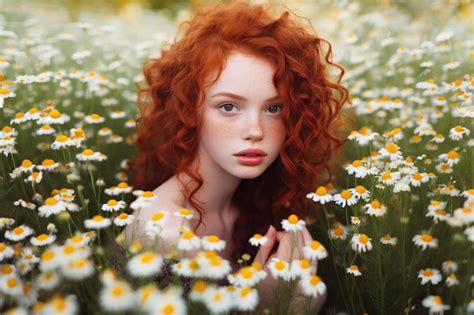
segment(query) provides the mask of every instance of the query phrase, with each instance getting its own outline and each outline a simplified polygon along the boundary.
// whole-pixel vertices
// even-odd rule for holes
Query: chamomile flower
[[[108,218],[104,218],[104,217],[100,215],[96,215],[91,219],[86,219],[84,222],[84,226],[88,229],[103,229],[109,227],[111,224],[111,220]]]
[[[229,274],[232,268],[229,261],[219,256],[216,252],[212,251],[200,251],[195,257],[198,264],[201,268],[201,276],[212,279],[220,279]]]
[[[370,196],[370,193],[365,187],[361,185],[357,185],[355,188],[351,188],[349,189],[352,193],[352,194],[356,196],[357,199],[362,199],[367,202]]]
[[[206,281],[202,280],[196,280],[192,285],[189,295],[190,300],[197,302],[203,302],[204,300],[205,295],[210,286]]]
[[[313,194],[313,192],[306,195],[306,198],[310,199],[314,202],[324,204],[332,201],[333,200],[333,196],[329,193],[327,188],[324,186],[319,186]]]
[[[464,231],[464,233],[467,237],[470,242],[474,242],[474,226],[471,226],[467,228]]]
[[[173,213],[173,215],[177,217],[182,218],[189,220],[193,218],[193,211],[189,209],[183,208],[181,208]]]
[[[474,222],[474,209],[471,207],[461,207],[463,208],[458,208],[455,210],[454,211],[454,217],[460,220],[465,224],[468,225],[473,222]]]
[[[462,192],[460,195],[468,199],[466,200],[468,201],[474,201],[474,188],[470,188],[472,189],[468,189]]]
[[[147,309],[150,314],[170,314],[183,315],[187,314],[187,309],[186,304],[182,297],[182,290],[174,287],[168,287],[165,292],[161,292],[152,300],[156,303],[150,303]]]
[[[367,174],[368,169],[363,165],[361,160],[354,160],[354,161],[346,166],[345,169],[350,175],[355,174],[355,177],[358,178],[365,178]]]
[[[15,220],[11,218],[1,217],[0,218],[0,229],[5,228],[3,227],[8,227],[14,224],[15,222]]]
[[[348,234],[347,227],[346,227],[340,223],[334,223],[332,226],[331,230],[329,232],[329,237],[332,239],[346,240]]]
[[[36,165],[32,163],[29,159],[24,159],[19,167],[18,167],[21,172],[24,173],[29,172],[33,172]]]
[[[353,275],[354,276],[360,276],[363,274],[360,271],[358,266],[353,264],[353,265],[349,266],[351,267],[346,268],[346,272],[349,274]]]
[[[133,187],[129,186],[126,182],[120,182],[117,186],[113,186],[109,188],[105,189],[104,193],[105,192],[108,196],[109,195],[113,196],[122,194],[129,193],[133,190]]]
[[[130,215],[126,213],[121,213],[121,214],[114,218],[113,221],[115,225],[120,226],[126,226],[132,223],[135,217],[134,215]]]
[[[57,272],[53,271],[45,271],[47,272],[43,272],[37,277],[38,283],[38,288],[41,289],[49,291],[52,290],[58,286],[61,280],[61,278]]]
[[[55,171],[59,169],[59,163],[54,161],[53,159],[44,159],[41,164],[37,166],[37,169],[41,171]]]
[[[52,134],[56,132],[56,130],[49,125],[48,124],[44,124],[46,125],[42,125],[37,131],[36,129],[36,134],[39,135],[48,135]]]
[[[103,204],[101,209],[104,211],[111,212],[120,211],[120,210],[125,208],[126,204],[125,201],[121,200],[118,201],[114,199],[109,199],[106,204]]]
[[[267,266],[271,273],[274,279],[282,279],[286,281],[289,281],[291,276],[290,275],[289,263],[274,257],[267,265]]]
[[[10,296],[20,296],[23,292],[22,287],[23,289],[23,284],[20,278],[18,277],[14,274],[8,274],[10,275],[2,276],[0,279],[0,292],[2,292]]]
[[[458,269],[458,265],[455,261],[448,259],[442,263],[442,268],[443,272],[447,274],[449,273],[453,273],[457,271]]]
[[[305,259],[296,259],[292,261],[291,261],[289,270],[290,272],[290,279],[296,279],[297,277],[301,277],[315,272],[315,266],[308,260],[304,258]]]
[[[201,270],[199,265],[196,260],[193,259],[183,258],[178,262],[172,265],[172,271],[176,274],[180,276],[191,277],[199,277],[200,275]]]
[[[445,282],[448,287],[452,287],[459,284],[460,283],[455,274],[456,273],[452,273],[446,277]]]
[[[351,132],[349,136],[348,137],[349,140],[354,140],[361,146],[365,146],[370,142],[374,140],[379,134],[377,132],[373,132],[369,127],[365,126],[358,131],[355,130]]]
[[[423,173],[416,172],[410,175],[410,184],[415,187],[418,187],[422,184],[420,183],[425,183],[429,181],[429,177],[428,174],[423,172]]]
[[[427,269],[422,269],[418,272],[418,276],[421,280],[421,284],[424,285],[429,282],[430,282],[434,285],[438,284],[442,279],[442,277],[439,271],[439,270],[432,268],[425,268]]]
[[[87,115],[85,118],[86,123],[93,124],[97,124],[101,123],[105,121],[105,118],[96,113],[90,115]]]
[[[38,184],[42,181],[43,175],[41,171],[39,172],[33,172],[24,180],[25,184],[26,182],[30,182],[36,184]]]
[[[45,200],[45,201],[43,205],[38,208],[39,214],[42,217],[50,217],[51,215],[55,215],[60,213],[67,210],[66,209],[64,202],[54,197],[50,197]]]
[[[281,224],[283,229],[288,232],[296,232],[301,231],[304,227],[306,225],[304,221],[299,219],[295,214],[291,214],[287,219],[282,220]]]
[[[132,289],[128,283],[124,281],[114,281],[110,283],[103,288],[100,293],[99,298],[100,303],[103,309],[108,311],[117,312],[129,310],[133,308],[135,303],[135,298],[134,293]]]
[[[454,185],[450,184],[446,185],[447,184],[440,184],[436,190],[442,195],[445,195],[449,196],[454,197],[458,196],[460,192]]]
[[[459,163],[460,160],[458,151],[452,150],[447,153],[442,154],[438,156],[439,161],[441,161],[446,163],[451,167]]]
[[[130,204],[130,207],[135,210],[137,210],[141,208],[149,206],[152,202],[156,201],[157,198],[152,191],[148,191],[136,190],[132,192],[136,197],[137,195],[137,199]]]
[[[371,238],[364,234],[361,234],[355,233],[351,239],[351,245],[353,250],[359,252],[363,252],[370,251],[372,248]]]
[[[204,250],[209,250],[220,251],[224,249],[225,247],[226,242],[215,235],[208,235],[210,236],[205,236],[201,238],[201,245]]]
[[[438,239],[432,237],[432,235],[427,233],[424,233],[419,235],[415,235],[412,239],[416,246],[421,247],[423,251],[424,250],[429,247],[430,248],[437,248],[438,244]]]
[[[320,277],[314,274],[310,274],[302,276],[299,282],[300,287],[302,290],[303,294],[309,297],[316,297],[324,295],[326,292],[327,288],[325,284],[320,278]]]
[[[442,143],[445,141],[445,138],[443,134],[438,134],[432,138],[429,142]]]
[[[437,164],[435,167],[438,172],[442,174],[449,174],[453,172],[453,170],[451,166],[447,163],[442,162],[442,163]]]
[[[343,207],[347,206],[351,206],[357,203],[358,200],[355,194],[352,193],[350,189],[346,189],[341,192],[341,193],[334,195],[334,202],[340,206]]]
[[[437,200],[431,200],[430,203],[430,205],[428,205],[428,211],[434,211],[440,209],[444,210],[447,203]]]
[[[94,272],[94,265],[89,259],[82,258],[74,260],[62,266],[62,272],[64,277],[68,279],[77,280],[81,280],[90,277]]]
[[[257,289],[246,286],[240,288],[236,288],[234,293],[235,305],[238,310],[243,311],[251,311],[255,309],[259,300],[258,295]]]
[[[381,243],[385,245],[390,245],[395,246],[397,242],[397,238],[395,237],[390,236],[389,234],[385,234],[380,240]]]
[[[86,149],[81,152],[82,153],[76,154],[76,158],[80,161],[96,161],[100,162],[106,160],[107,158],[108,157],[100,152],[95,152],[94,150],[90,149]]]
[[[402,154],[399,146],[393,143],[388,143],[386,146],[378,151],[381,156],[384,157],[389,157],[391,161],[395,160],[400,159],[402,158]]]
[[[320,242],[316,240],[312,240],[312,241],[306,244],[303,248],[304,257],[312,261],[315,260],[321,260],[327,257],[328,253],[326,249]]]
[[[368,215],[378,217],[383,216],[386,212],[387,209],[386,206],[382,205],[379,200],[376,199],[365,205],[363,207]]]
[[[163,263],[163,258],[159,255],[150,251],[148,251],[137,255],[130,259],[127,266],[130,274],[136,277],[146,277],[151,276],[159,272]]]
[[[30,239],[30,241],[34,246],[45,246],[51,244],[56,241],[56,236],[53,234],[44,234],[44,233]]]
[[[228,290],[227,287],[209,287],[204,296],[204,303],[207,307],[212,313],[224,313],[229,311],[234,306],[233,299],[233,293]]]
[[[6,239],[13,241],[20,241],[33,234],[33,229],[28,226],[24,224],[21,225],[11,230],[6,231],[4,235]]]
[[[79,306],[77,300],[77,298],[73,295],[69,295],[65,298],[58,295],[54,295],[51,299],[46,302],[43,308],[43,314],[54,315],[70,315],[77,314],[79,310]]]
[[[0,242],[0,261],[2,261],[5,259],[10,258],[14,255],[14,251],[12,247],[2,242]]]
[[[178,241],[177,246],[178,249],[184,251],[190,251],[198,249],[201,247],[201,239],[190,230],[185,230],[181,235]]]
[[[450,129],[449,134],[449,136],[452,140],[457,141],[461,141],[464,136],[468,136],[470,134],[470,130],[462,126],[458,125]]]
[[[257,233],[256,235],[255,233],[253,237],[249,239],[249,243],[253,246],[262,246],[266,244],[268,240],[269,239],[264,236],[261,236],[263,235]]]
[[[449,213],[446,213],[446,211],[442,209],[437,209],[435,210],[429,211],[427,212],[426,217],[432,217],[435,223],[438,223],[438,221],[446,221],[447,219],[450,215]]]
[[[165,230],[164,227],[167,221],[168,221],[168,217],[166,213],[162,211],[156,211],[150,218],[146,223],[145,228],[145,232],[148,237],[154,239],[157,237],[165,236],[163,234]]]
[[[422,304],[425,307],[429,309],[429,314],[439,314],[439,313],[443,314],[445,310],[449,310],[451,306],[443,304],[442,298],[438,295],[434,296],[433,295],[429,295],[429,296],[423,299]]]

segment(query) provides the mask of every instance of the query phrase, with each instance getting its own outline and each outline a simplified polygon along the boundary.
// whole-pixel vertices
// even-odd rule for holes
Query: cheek
[[[218,139],[226,139],[233,138],[236,133],[235,126],[227,122],[223,119],[207,119],[204,124],[204,134],[212,141],[218,141]]]
[[[278,122],[278,123],[271,124],[268,129],[268,133],[267,133],[269,137],[270,138],[275,141],[283,143],[286,137],[286,131],[285,127],[282,122]]]

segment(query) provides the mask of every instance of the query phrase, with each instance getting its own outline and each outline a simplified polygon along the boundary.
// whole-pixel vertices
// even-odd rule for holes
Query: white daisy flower
[[[438,156],[438,158],[439,160],[447,163],[451,167],[459,163],[460,159],[459,157],[459,153],[453,150],[446,153],[442,154]]]
[[[350,217],[351,223],[352,225],[359,226],[361,222],[361,219],[357,216],[352,216]]]
[[[429,181],[429,177],[428,174],[423,172],[423,173],[416,172],[410,176],[410,184],[415,187],[418,187],[422,184],[420,183],[425,183]]]
[[[54,315],[70,315],[77,314],[79,310],[79,306],[77,300],[77,298],[73,295],[69,295],[65,298],[58,295],[54,295],[51,299],[46,302],[42,310],[43,314]]]
[[[38,170],[43,171],[54,171],[59,169],[59,167],[60,163],[56,162],[52,159],[46,159],[42,161],[41,165],[38,165],[37,168]]]
[[[13,274],[9,274],[11,275],[3,276],[0,279],[0,291],[6,294],[7,295],[17,297],[21,296],[23,293],[23,283],[20,278]]]
[[[118,201],[114,199],[109,199],[106,204],[103,204],[101,209],[104,211],[110,212],[114,211],[120,211],[120,210],[125,208],[126,204],[125,201],[121,200]]]
[[[37,124],[42,124],[40,125],[46,124],[50,125],[57,124],[64,124],[69,121],[70,121],[70,116],[59,111],[55,109],[52,109],[49,113],[44,116],[42,116],[37,120]]]
[[[39,135],[48,135],[52,134],[56,132],[56,130],[49,125],[45,124],[46,125],[42,125],[39,129],[36,130],[36,134]]]
[[[348,164],[345,168],[345,169],[350,175],[355,174],[355,177],[358,178],[365,178],[368,172],[368,169],[363,165],[361,160],[355,160],[350,164]]]
[[[64,202],[54,197],[50,197],[45,200],[44,205],[43,205],[38,208],[39,214],[42,217],[50,217],[51,215],[55,215],[60,213],[67,210],[66,209]]]
[[[132,223],[135,217],[133,216],[135,215],[130,215],[126,213],[121,213],[121,214],[114,218],[113,221],[115,225],[120,226],[126,226]]]
[[[168,217],[166,213],[162,211],[156,211],[150,218],[146,223],[145,228],[145,232],[148,237],[152,239],[154,239],[157,237],[164,237],[165,225],[168,220]]]
[[[99,114],[95,113],[94,114],[88,115],[85,118],[86,123],[93,124],[97,124],[101,123],[105,121],[105,118],[101,117]]]
[[[5,259],[10,258],[14,255],[14,251],[12,247],[2,242],[0,242],[0,261],[2,261]]]
[[[362,199],[367,202],[370,196],[370,193],[365,187],[361,185],[358,185],[354,188],[350,188],[349,190],[355,195],[357,199]]]
[[[38,288],[44,290],[48,291],[52,290],[58,286],[61,280],[61,278],[56,271],[47,271],[47,272],[43,272],[39,275],[37,279],[38,281]]]
[[[190,251],[198,249],[201,247],[201,239],[190,230],[185,230],[181,235],[178,241],[177,246],[178,249],[184,251]]]
[[[329,232],[329,237],[332,239],[346,240],[348,234],[347,227],[346,227],[340,223],[334,223],[332,226],[331,230]]]
[[[374,132],[366,126],[364,126],[358,131],[355,130],[351,132],[349,136],[348,137],[349,140],[355,140],[360,146],[364,146],[368,145],[368,143],[374,140],[379,134],[376,132]]]
[[[454,211],[454,217],[460,220],[465,224],[468,225],[474,222],[474,209],[471,207],[464,207],[462,208],[458,208],[455,210]]]
[[[159,272],[163,263],[163,258],[159,255],[150,251],[148,251],[137,255],[130,259],[127,266],[130,274],[136,277],[146,277],[151,276]]]
[[[255,233],[253,237],[249,239],[249,243],[253,246],[262,246],[266,244],[268,240],[269,239],[264,236],[261,236],[263,235],[257,233],[256,235]]]
[[[51,244],[56,241],[56,236],[53,234],[44,234],[44,233],[30,239],[30,241],[34,246],[45,246]]]
[[[435,210],[429,211],[427,212],[426,217],[432,217],[435,223],[438,223],[438,221],[446,221],[447,219],[450,215],[449,213],[446,213],[446,211],[442,209],[437,209]]]
[[[468,189],[462,192],[460,195],[468,199],[466,200],[468,201],[474,201],[474,189],[472,188],[470,189]]]
[[[370,251],[372,248],[371,238],[368,238],[366,234],[361,234],[355,233],[351,239],[351,245],[353,250],[359,252],[363,252]]]
[[[41,170],[40,172],[33,172],[24,180],[25,184],[27,182],[36,183],[34,184],[39,184],[41,181],[43,177]]]
[[[346,268],[346,272],[349,274],[353,275],[354,276],[360,276],[363,274],[360,271],[358,266],[356,265],[351,265],[350,267]]]
[[[446,277],[445,282],[448,287],[452,287],[456,285],[459,285],[460,282],[459,281],[454,273],[452,273]]]
[[[259,300],[258,295],[257,289],[246,286],[247,287],[236,288],[234,295],[235,305],[238,310],[243,311],[251,311],[255,309]]]
[[[224,277],[229,274],[232,268],[229,261],[219,256],[216,252],[212,251],[200,251],[195,257],[196,260],[201,269],[201,276],[206,277],[212,279],[220,279]]]
[[[474,243],[474,226],[471,226],[469,227],[464,230],[464,233],[467,237],[469,241]]]
[[[189,297],[191,301],[199,302],[203,302],[204,304],[204,298],[206,293],[210,286],[206,281],[202,280],[196,280],[192,285],[190,293],[189,292]]]
[[[189,209],[183,208],[182,208],[172,213],[177,217],[187,219],[189,220],[193,218],[193,211]]]
[[[40,265],[40,270],[44,272],[52,271],[56,269],[61,263],[61,258],[59,254],[59,250],[57,247],[53,247],[44,251],[41,256]]]
[[[343,207],[347,206],[351,206],[357,203],[358,200],[356,196],[352,193],[350,189],[346,189],[341,192],[341,193],[334,195],[334,202],[340,206]]]
[[[440,209],[444,210],[447,203],[445,202],[440,201],[436,200],[432,200],[431,199],[430,204],[428,207],[428,211],[434,211]]]
[[[95,152],[91,149],[84,149],[82,153],[76,154],[76,158],[80,161],[103,161],[107,159],[107,156],[103,154],[100,152]]]
[[[438,134],[432,138],[429,142],[442,143],[446,140],[445,139],[444,135],[440,134]]]
[[[28,226],[24,224],[21,225],[11,230],[6,231],[4,235],[6,239],[16,242],[24,239],[32,234],[33,234],[33,229]]]
[[[234,305],[233,300],[233,294],[225,287],[209,287],[205,294],[204,299],[204,303],[209,310],[213,313],[224,313],[230,311]]]
[[[324,186],[319,186],[313,194],[313,192],[306,195],[306,198],[313,200],[314,202],[318,202],[322,204],[328,203],[329,202],[333,200],[333,196],[329,193],[327,188]]]
[[[290,281],[290,276],[289,263],[274,257],[267,265],[267,266],[271,273],[274,279],[282,279],[286,281]]]
[[[315,272],[316,270],[315,266],[308,260],[306,259],[296,259],[292,261],[291,261],[289,270],[290,272],[290,279],[295,279],[298,277],[302,277],[306,275],[308,275]]]
[[[314,297],[323,296],[325,293],[327,289],[325,283],[321,281],[320,277],[314,274],[311,274],[303,276],[299,282],[299,284],[302,290],[303,294],[309,297]]]
[[[439,313],[443,314],[445,310],[449,310],[451,306],[443,304],[442,298],[438,295],[434,296],[433,295],[429,295],[429,296],[423,299],[422,304],[425,307],[429,309],[429,314],[439,314]]]
[[[125,182],[120,182],[117,186],[113,186],[109,188],[105,189],[105,194],[113,196],[128,193],[129,193],[134,189]]]
[[[182,297],[182,290],[174,287],[169,287],[163,292],[159,292],[158,296],[153,296],[154,303],[150,303],[148,308],[146,308],[149,314],[170,314],[183,315],[187,314],[187,310],[186,303]]]
[[[432,268],[425,268],[427,269],[422,269],[418,272],[418,276],[421,280],[421,284],[424,285],[429,282],[430,282],[434,285],[438,284],[442,279],[442,277],[439,271],[439,270]]]
[[[395,246],[397,242],[397,238],[395,237],[390,236],[389,234],[385,234],[380,240],[381,243],[385,245],[390,245]]]
[[[124,281],[114,281],[102,288],[99,296],[99,300],[101,305],[103,309],[107,311],[118,312],[130,310],[135,306],[135,298],[134,293],[132,289],[128,283]]]
[[[183,258],[180,261],[172,265],[172,271],[176,274],[180,276],[191,277],[199,277],[201,273],[201,270],[199,265],[196,260],[193,259]]]
[[[14,224],[15,222],[15,220],[11,218],[0,217],[0,229],[5,228],[3,227],[8,227]]]
[[[455,261],[448,259],[442,263],[442,268],[443,272],[447,274],[449,273],[453,273],[457,271],[458,269],[458,265]]]
[[[470,134],[470,130],[460,125],[457,125],[449,130],[449,136],[452,140],[457,141],[461,141],[464,136],[468,136]]]
[[[225,248],[226,242],[215,235],[211,235],[209,236],[205,236],[201,238],[201,245],[204,250],[219,251],[223,250]]]
[[[395,184],[396,182],[400,180],[401,176],[400,172],[395,172],[385,171],[381,174],[383,175],[378,176],[379,181],[380,181],[385,185],[391,186]]]
[[[460,191],[461,190],[456,189],[454,185],[450,184],[449,185],[441,184],[440,184],[436,190],[442,195],[448,195],[446,196],[456,197],[459,195]]]
[[[84,222],[84,226],[88,229],[103,229],[109,227],[111,224],[111,220],[108,218],[104,218],[104,217],[100,215],[96,215],[91,219],[86,219]]]
[[[378,151],[379,153],[382,157],[386,157],[386,156],[390,158],[390,160],[395,160],[400,159],[402,158],[402,154],[399,146],[393,143],[388,143],[386,146]]]
[[[435,167],[438,172],[444,174],[449,174],[453,172],[453,170],[451,166],[447,163],[439,163],[441,164],[437,164]]]
[[[62,273],[65,278],[75,280],[81,280],[89,277],[94,274],[94,264],[88,259],[81,258],[81,259],[74,260],[62,266]]]
[[[430,248],[437,248],[438,244],[438,239],[431,237],[433,236],[427,233],[424,233],[419,235],[415,235],[412,239],[416,246],[421,247],[422,247],[422,251],[429,247]]]
[[[137,199],[130,204],[130,207],[135,210],[137,210],[141,208],[149,206],[152,202],[156,201],[157,198],[152,191],[133,190],[132,194],[138,197]]]
[[[363,207],[368,215],[378,217],[383,216],[386,212],[387,209],[386,206],[382,205],[379,200],[374,200],[370,203],[363,206]]]
[[[295,214],[291,214],[287,219],[282,220],[281,224],[283,229],[288,232],[296,232],[301,231],[304,227],[306,225],[304,221],[299,219]]]
[[[60,149],[69,147],[74,146],[74,142],[66,135],[62,134],[58,136],[56,136],[55,141],[51,144],[51,148],[54,150],[58,150]]]
[[[319,242],[315,240],[312,240],[312,241],[306,244],[303,248],[304,257],[312,261],[315,260],[321,260],[327,257],[328,253],[325,247]]]
[[[24,159],[21,164],[18,168],[20,169],[22,173],[33,172],[36,165],[32,163],[29,159]]]
[[[254,266],[243,266],[235,273],[227,276],[229,283],[238,287],[247,287],[245,286],[253,287],[267,276],[267,273],[262,269],[255,268]]]
[[[98,135],[101,136],[109,136],[113,134],[111,133],[113,133],[111,129],[107,127],[105,127],[101,128],[98,132]]]

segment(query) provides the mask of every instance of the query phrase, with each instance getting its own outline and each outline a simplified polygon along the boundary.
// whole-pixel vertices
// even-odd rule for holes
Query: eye
[[[221,105],[217,108],[222,108],[226,109],[223,111],[227,112],[231,112],[232,108],[236,106],[235,105],[231,103],[225,103]]]
[[[274,108],[278,108],[279,106],[280,110],[281,113],[282,109],[282,105],[278,104],[274,104],[276,105],[271,105],[273,106],[269,107],[269,109]],[[271,113],[279,113],[277,112],[270,110]]]

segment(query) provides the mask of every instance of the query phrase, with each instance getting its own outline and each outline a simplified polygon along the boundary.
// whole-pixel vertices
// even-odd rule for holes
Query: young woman
[[[158,210],[173,212],[182,208],[193,210],[195,215],[188,225],[197,236],[215,235],[226,242],[226,250],[219,254],[231,262],[234,270],[238,268],[236,262],[245,252],[265,266],[273,256],[286,261],[302,258],[302,251],[292,250],[291,235],[281,230],[281,221],[293,213],[304,219],[310,205],[305,197],[322,178],[332,153],[342,144],[332,126],[347,98],[347,89],[339,84],[345,70],[332,62],[330,43],[291,20],[288,10],[275,18],[270,7],[237,2],[229,5],[219,5],[197,12],[190,21],[182,24],[182,36],[161,52],[161,57],[148,61],[144,70],[147,86],[140,89],[140,103],[141,115],[138,126],[138,158],[128,162],[134,189],[153,191],[157,201],[135,213],[138,217],[134,224],[127,227],[124,234],[127,241],[151,242],[145,234],[145,223]],[[178,228],[184,221],[177,217],[166,225],[167,232],[161,250],[168,251],[179,237]],[[270,240],[258,249],[249,245],[249,240],[256,232],[266,236]],[[306,228],[296,235],[298,248],[313,240]],[[339,78],[331,78],[327,71],[330,66],[340,70]],[[269,274],[261,288],[272,286],[276,283]]]

